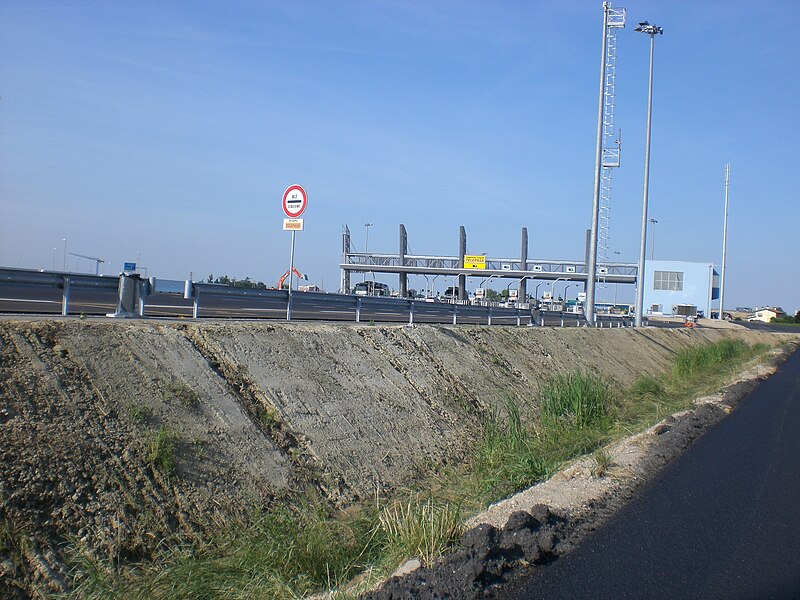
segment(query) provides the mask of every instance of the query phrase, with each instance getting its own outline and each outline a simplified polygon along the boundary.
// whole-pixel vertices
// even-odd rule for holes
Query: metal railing
[[[65,316],[70,314],[70,292],[92,290],[105,292],[107,301],[116,298],[116,312],[105,313],[109,316],[148,317],[148,305],[159,297],[169,295],[192,303],[170,307],[176,310],[191,310],[193,318],[199,319],[205,304],[214,303],[210,299],[230,298],[240,302],[239,311],[265,311],[261,317],[282,320],[286,315],[288,290],[242,288],[198,282],[145,279],[129,274],[111,277],[71,273],[0,268],[0,289],[6,293],[16,291],[17,298],[10,299],[24,304],[32,289],[61,290],[60,313]],[[294,309],[305,314],[304,319],[331,320],[406,322],[410,324],[429,322],[453,324],[469,324],[532,326],[578,326],[584,323],[581,315],[530,310],[526,304],[515,308],[492,305],[475,305],[464,302],[432,302],[428,300],[334,294],[318,292],[293,292]],[[609,317],[596,326],[627,326],[628,319]],[[220,317],[241,318],[241,312],[224,307],[215,309]],[[268,310],[285,316],[266,316]],[[123,293],[135,295],[123,302]],[[272,305],[275,309],[265,309],[264,305]],[[109,299],[111,291],[117,292]]]

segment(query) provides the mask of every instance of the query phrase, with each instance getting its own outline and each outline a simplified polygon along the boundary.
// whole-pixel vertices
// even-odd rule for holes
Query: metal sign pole
[[[292,309],[292,294],[293,280],[294,262],[295,240],[295,232],[293,229],[291,240],[290,266],[289,271],[289,286],[288,290],[287,313],[287,321],[291,321]]]

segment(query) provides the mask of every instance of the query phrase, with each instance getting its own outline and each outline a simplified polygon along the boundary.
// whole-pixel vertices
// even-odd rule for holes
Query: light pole
[[[651,224],[651,261],[654,260],[654,240],[655,226],[658,222],[655,218],[651,218],[647,221]]]
[[[646,20],[635,27],[635,31],[645,33],[650,36],[650,50],[648,96],[648,107],[646,133],[646,145],[643,192],[643,200],[640,253],[637,274],[637,286],[635,326],[641,327],[642,323],[645,265],[647,216],[648,206],[650,159],[651,131],[652,107],[653,73],[654,38],[656,34],[663,34],[663,28],[649,24]]]
[[[373,226],[373,224],[371,223],[365,223],[365,260],[364,258],[365,262],[369,259],[367,257],[368,251],[368,237],[369,227]],[[364,281],[366,281],[366,271],[364,274]]]
[[[550,297],[551,303],[551,307],[552,309],[553,294],[555,290],[555,283],[562,280],[568,280],[565,278],[557,278],[557,279],[553,281],[550,283],[551,289],[551,299]]]
[[[484,293],[483,301],[487,303],[489,302],[488,297],[488,287],[487,287],[493,277],[494,278],[498,276],[496,275],[492,275],[487,278],[487,279],[483,281],[479,287],[483,288],[484,290],[483,295]]]
[[[532,278],[529,276],[523,276],[518,282],[518,290],[517,303],[522,302],[523,304],[527,304],[528,300],[527,296],[523,298],[520,299],[519,292],[519,288],[525,280],[530,279]]]
[[[54,247],[53,250],[53,271],[55,271],[56,267],[56,258],[57,248]]]
[[[64,244],[63,266],[63,271],[66,272],[67,248],[67,240],[68,239],[64,238],[62,240]]]
[[[726,261],[727,230],[728,218],[728,193],[730,173],[730,165],[728,162],[725,167],[725,203],[724,214],[723,237],[722,262],[721,266],[720,289],[720,304],[718,317],[719,321],[724,319],[724,305],[725,283]],[[713,278],[712,280],[712,288],[713,286]]]

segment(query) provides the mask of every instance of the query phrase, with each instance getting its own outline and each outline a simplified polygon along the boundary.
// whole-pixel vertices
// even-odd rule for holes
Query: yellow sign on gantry
[[[483,255],[465,255],[464,260],[464,269],[486,269],[486,257]]]

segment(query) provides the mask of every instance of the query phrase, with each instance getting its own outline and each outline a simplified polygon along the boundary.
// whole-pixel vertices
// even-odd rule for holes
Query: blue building
[[[701,312],[708,318],[711,314],[713,300],[719,299],[719,274],[711,263],[653,260],[648,260],[645,265],[643,315],[681,315],[692,314],[692,307],[696,307],[697,313]]]

